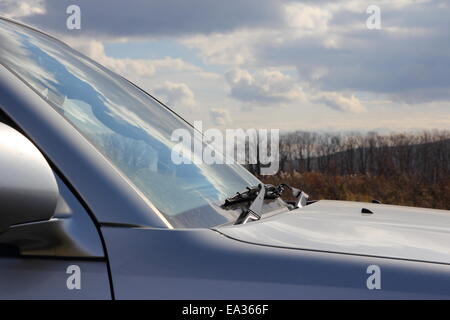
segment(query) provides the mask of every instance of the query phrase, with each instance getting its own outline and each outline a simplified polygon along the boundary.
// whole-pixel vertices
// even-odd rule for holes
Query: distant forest
[[[277,184],[283,182],[302,188],[315,199],[330,199],[364,201],[379,200],[384,203],[444,209],[450,210],[450,131],[426,131],[418,133],[412,133],[383,135],[375,133],[359,134],[326,134],[306,132],[291,132],[280,137],[280,172],[273,176],[258,176],[259,166],[254,164],[248,168],[266,183]]]

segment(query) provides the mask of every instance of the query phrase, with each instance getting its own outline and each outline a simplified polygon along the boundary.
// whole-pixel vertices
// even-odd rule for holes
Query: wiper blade
[[[286,184],[281,184],[277,186],[274,186],[270,184],[264,184],[265,192],[265,199],[276,199],[281,196],[285,189],[291,190],[293,196],[296,200],[295,203],[295,207],[302,207],[306,205],[309,198],[309,195],[299,189],[290,186]],[[253,201],[258,196],[260,189],[260,185],[256,185],[258,186],[247,187],[247,190],[242,192],[237,192],[235,196],[227,198],[222,206],[225,208],[238,203],[247,202]]]
[[[232,197],[226,199],[224,204],[221,206],[226,207],[234,204],[244,202],[248,202],[252,201],[256,199],[259,193],[261,188],[261,184],[256,186],[248,187],[246,191],[236,193],[236,195]],[[281,185],[277,187],[269,184],[264,185],[265,193],[265,199],[275,199],[281,196],[283,189]]]

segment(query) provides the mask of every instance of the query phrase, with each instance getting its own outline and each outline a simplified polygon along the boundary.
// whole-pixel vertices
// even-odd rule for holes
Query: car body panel
[[[160,229],[103,227],[102,230],[107,246],[116,298],[121,299],[316,299],[407,299],[450,299],[450,267],[446,265],[329,253],[269,247],[245,243],[228,238],[215,231],[204,229],[166,230]],[[369,290],[367,286],[367,267],[375,264],[381,268],[381,290]]]
[[[58,300],[83,299],[106,300],[111,299],[111,293],[106,264],[102,261],[85,261],[77,259],[72,259],[60,260],[41,258],[11,257],[0,257],[0,299],[54,299]],[[81,286],[79,290],[68,285],[67,281],[71,282],[70,277],[73,275],[69,267],[74,265],[79,268],[80,282]]]
[[[218,231],[232,238],[247,242],[278,247],[336,252],[340,253],[375,256],[450,264],[450,216],[448,211],[398,206],[342,201],[322,200],[305,207],[255,222],[242,225],[222,227]],[[370,210],[372,214],[361,213],[363,208]]]

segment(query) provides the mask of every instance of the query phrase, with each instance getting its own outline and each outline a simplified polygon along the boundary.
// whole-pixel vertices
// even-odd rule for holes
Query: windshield
[[[179,142],[171,141],[172,131],[182,128],[189,130],[194,140],[193,128],[172,112],[160,104],[148,95],[125,80],[50,37],[29,29],[0,19],[0,62],[33,88],[39,94],[82,134],[92,144],[148,198],[164,216],[169,227],[210,227],[236,220],[236,212],[221,209],[218,205],[227,198],[249,186],[259,184],[258,180],[239,164],[174,164],[171,159],[172,148]]]

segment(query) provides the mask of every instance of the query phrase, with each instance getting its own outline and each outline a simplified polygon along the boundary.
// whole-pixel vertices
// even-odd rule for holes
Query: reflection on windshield
[[[94,63],[57,41],[34,31],[0,20],[0,62],[14,72],[31,86],[74,126],[142,192],[164,215],[170,225],[177,227],[210,227],[237,219],[231,212],[218,209],[216,205],[228,197],[250,185],[256,185],[259,181],[239,165],[222,165],[189,164],[175,165],[171,160],[171,150],[175,143],[170,140],[172,131],[179,128],[191,129],[186,123],[144,93],[116,75]]]

